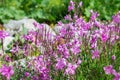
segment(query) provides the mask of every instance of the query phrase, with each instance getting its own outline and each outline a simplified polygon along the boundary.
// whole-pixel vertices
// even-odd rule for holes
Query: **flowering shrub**
[[[97,12],[91,11],[91,16],[89,21],[88,22],[83,19],[85,18],[80,17],[78,13],[76,11],[73,16],[69,14],[65,16],[65,21],[66,19],[67,23],[58,22],[58,25],[62,26],[61,27],[61,28],[57,34],[52,34],[49,29],[48,31],[44,25],[45,24],[34,23],[36,30],[34,31],[30,31],[26,34],[22,36],[21,37],[20,41],[16,41],[10,51],[11,58],[9,57],[10,62],[7,58],[6,56],[5,58],[6,62],[4,63],[11,62],[12,64],[14,61],[14,57],[18,58],[21,56],[18,54],[22,54],[25,61],[25,63],[24,64],[20,66],[20,63],[14,64],[13,64],[14,70],[18,69],[14,75],[13,74],[13,69],[8,71],[9,70],[7,70],[5,74],[2,72],[4,71],[4,67],[8,69],[8,68],[6,66],[2,66],[0,73],[8,79],[13,79],[13,80],[17,77],[18,80],[30,80],[76,80],[90,80],[88,79],[95,80],[111,80],[114,74],[114,80],[120,80],[120,75],[118,71],[117,73],[117,68],[118,68],[120,64],[119,65],[120,40],[120,36],[119,17],[119,13],[113,16],[113,20],[110,22],[103,22],[98,20],[97,18],[99,15]],[[69,13],[71,13],[71,11],[75,11],[76,7],[74,2],[71,0],[69,5],[68,8]],[[81,8],[82,3],[81,1],[77,7],[77,8]],[[112,74],[108,76],[106,74]],[[19,76],[17,75],[20,74]]]

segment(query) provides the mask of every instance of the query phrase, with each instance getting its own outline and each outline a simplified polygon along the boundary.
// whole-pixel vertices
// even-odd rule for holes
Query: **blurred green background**
[[[21,19],[25,17],[32,18],[33,18],[39,22],[53,23],[57,23],[56,22],[63,19],[64,17],[68,12],[67,10],[69,3],[70,0],[0,0],[0,22],[1,24],[6,23],[11,19]],[[81,1],[83,2],[83,7],[82,5],[81,12],[82,16],[86,17],[84,18],[89,18],[90,16],[90,12],[89,12],[92,8],[95,12],[96,10],[100,15],[99,19],[100,18],[102,20],[111,20],[112,15],[116,13],[120,10],[120,0],[73,0],[74,1],[78,4]]]

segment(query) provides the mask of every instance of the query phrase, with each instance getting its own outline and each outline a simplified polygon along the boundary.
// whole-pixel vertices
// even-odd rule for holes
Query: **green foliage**
[[[55,23],[59,20],[63,19],[63,17],[67,14],[67,10],[68,6],[70,0],[10,0],[10,3],[9,0],[0,0],[0,23],[5,23],[10,19],[20,19],[26,16],[30,18],[34,18],[35,19],[39,22]],[[92,8],[95,12],[96,10],[100,15],[100,19],[103,20],[111,20],[111,16],[120,10],[120,0],[73,0],[74,1],[78,4],[81,1],[83,2],[83,6],[80,12],[81,12],[83,16],[84,16],[88,19],[90,16],[90,12],[89,12]]]
[[[82,14],[88,18],[90,17],[90,12],[89,12],[91,9],[98,12],[100,15],[100,19],[103,20],[111,20],[111,16],[116,13],[120,10],[120,0],[72,0],[75,1],[77,3],[81,1],[83,2],[82,13]]]
[[[64,17],[64,16],[67,12],[67,8],[69,1],[70,0],[11,0],[11,2],[8,1],[10,0],[4,0],[0,2],[0,23],[5,23],[10,19],[20,19],[26,16],[30,18],[34,18],[35,19],[39,22],[53,22],[53,23],[57,21],[58,20],[59,20]]]

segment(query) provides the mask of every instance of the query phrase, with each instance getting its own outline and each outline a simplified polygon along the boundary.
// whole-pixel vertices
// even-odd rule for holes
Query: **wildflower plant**
[[[26,79],[35,80],[90,80],[88,79],[95,80],[111,80],[111,79],[115,80],[119,80],[120,78],[120,74],[118,68],[120,64],[119,63],[120,57],[119,59],[120,45],[120,36],[119,17],[119,13],[113,16],[113,20],[109,22],[104,22],[99,20],[98,17],[100,14],[97,13],[92,10],[90,11],[91,15],[89,21],[87,21],[78,13],[77,12],[78,8],[81,8],[83,4],[80,2],[78,6],[71,0],[70,4],[68,7],[68,14],[64,17],[66,21],[66,23],[61,22],[61,21],[56,24],[61,27],[58,33],[55,34],[50,32],[53,30],[47,30],[46,25],[44,24],[40,24],[36,22],[33,23],[36,29],[35,31],[28,31],[28,33],[21,36],[21,44],[20,41],[16,41],[10,51],[12,55],[16,55],[18,61],[20,56],[17,54],[21,53],[24,57],[25,61],[25,66],[19,66],[15,64],[13,65],[14,69],[15,69],[19,68],[20,72],[19,71],[15,74],[14,75],[13,74],[13,70],[12,69],[12,73],[7,72],[5,76],[1,70],[1,75],[7,77],[5,78],[10,79],[10,76],[13,76],[11,79],[17,78],[22,80]],[[12,62],[12,56],[11,58],[7,56],[5,58],[6,62]],[[22,75],[18,76],[14,76],[16,75],[20,73]],[[2,70],[4,66],[2,66],[1,69]]]

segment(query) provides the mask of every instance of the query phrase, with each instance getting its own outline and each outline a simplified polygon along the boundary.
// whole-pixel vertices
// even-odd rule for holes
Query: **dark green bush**
[[[0,3],[0,23],[5,23],[10,19],[20,19],[26,16],[30,18],[34,18],[35,19],[39,22],[53,22],[53,23],[59,20],[64,17],[67,12],[67,8],[69,1],[70,0],[1,0]]]
[[[68,11],[67,12],[68,5],[70,0],[0,0],[0,23],[5,23],[10,19],[21,19],[26,16],[30,18],[34,18],[35,19],[39,22],[55,23],[59,20],[63,19],[65,15],[66,15]],[[111,16],[120,10],[120,0],[73,0],[74,1],[78,4],[81,1],[83,2],[83,7],[82,7],[80,12],[81,12],[83,16],[87,19],[90,17],[90,12],[89,12],[92,8],[95,12],[96,11],[101,15],[99,16],[101,20],[111,20]]]
[[[100,15],[100,19],[103,20],[111,20],[111,16],[116,13],[120,10],[120,0],[72,0],[74,1],[78,3],[78,2],[82,1],[83,3],[82,12],[84,13],[82,13],[85,17],[89,18],[87,17],[90,17],[90,12],[89,12],[91,9],[98,12]]]

